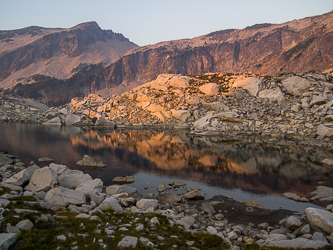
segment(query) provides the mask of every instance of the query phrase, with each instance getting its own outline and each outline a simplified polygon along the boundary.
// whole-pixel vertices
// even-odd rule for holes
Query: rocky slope
[[[95,79],[92,86],[93,91],[116,86],[122,83],[126,84],[136,81],[146,82],[154,79],[160,74],[164,73],[183,74],[201,74],[209,72],[253,72],[259,74],[276,74],[287,70],[301,72],[312,70],[322,72],[333,68],[332,52],[333,48],[333,11],[323,15],[305,18],[301,20],[296,20],[281,24],[259,24],[239,30],[233,29],[214,32],[197,38],[171,41],[156,44],[137,48],[129,52],[123,57],[103,70]]]
[[[0,31],[0,87],[4,88],[11,87],[18,83],[24,84],[33,82],[29,77],[36,74],[44,75],[61,79],[66,79],[86,66],[92,64],[101,64],[106,65],[116,61],[127,51],[138,46],[131,42],[121,34],[114,33],[110,30],[103,30],[94,22],[87,22],[68,29],[54,29],[38,27],[30,27],[18,30],[4,31]]]
[[[71,103],[58,108],[52,108],[48,111],[38,112],[24,106],[3,102],[0,111],[0,121],[39,121],[51,125],[72,124],[82,126],[144,128],[152,126],[167,129],[189,129],[193,135],[223,135],[225,140],[238,140],[250,135],[260,136],[271,142],[277,142],[281,140],[297,141],[302,145],[320,146],[331,148],[333,130],[330,122],[333,118],[333,78],[331,74],[313,73],[296,73],[288,72],[275,76],[263,76],[251,74],[238,74],[214,73],[201,75],[187,76],[165,74],[160,76],[155,80],[120,95],[115,95],[104,97],[92,94],[84,98],[73,98]]]

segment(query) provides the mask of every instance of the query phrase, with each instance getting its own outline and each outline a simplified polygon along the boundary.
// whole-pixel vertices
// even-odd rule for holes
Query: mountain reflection
[[[268,147],[260,143],[226,142],[220,141],[215,138],[201,137],[195,137],[185,133],[177,134],[155,131],[123,131],[119,130],[109,131],[89,131],[72,135],[71,139],[73,146],[88,147],[95,150],[108,148],[111,154],[127,164],[134,172],[143,171],[160,175],[194,180],[225,188],[239,188],[243,190],[260,193],[277,192],[294,192],[303,195],[313,190],[312,186],[317,184],[317,181],[325,179],[332,175],[333,169],[326,167],[319,163],[319,159],[324,153],[327,158],[331,157],[329,152],[324,152],[313,149],[307,151],[299,149],[294,151],[281,147]]]
[[[78,169],[87,172],[94,178],[101,178],[105,185],[112,185],[112,179],[117,176],[135,175],[141,173],[145,173],[147,177],[152,175],[167,178],[171,181],[175,178],[195,181],[215,187],[220,187],[226,189],[238,189],[258,194],[280,194],[284,192],[293,192],[303,196],[315,189],[319,181],[324,182],[326,186],[332,186],[332,180],[333,168],[324,165],[319,162],[326,158],[333,158],[332,153],[315,147],[311,148],[292,146],[285,142],[270,144],[261,143],[255,138],[248,138],[243,141],[223,141],[223,138],[213,137],[194,136],[187,132],[172,132],[149,130],[138,131],[120,130],[102,130],[84,129],[73,127],[48,127],[37,124],[10,124],[0,123],[0,149],[6,149],[12,154],[16,155],[27,164],[32,160],[37,161],[41,157],[48,157],[53,158],[55,163],[66,165],[73,169]],[[108,166],[104,168],[82,168],[76,164],[86,153],[98,161],[101,161]],[[37,163],[41,166],[48,165],[43,163]],[[140,184],[134,182],[133,186]],[[156,192],[156,188],[150,191]]]

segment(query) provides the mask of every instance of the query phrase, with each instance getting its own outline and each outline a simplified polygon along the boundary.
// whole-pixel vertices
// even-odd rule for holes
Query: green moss
[[[111,213],[115,212],[111,207],[103,210],[102,211],[102,212],[107,213]]]
[[[195,238],[200,242],[203,247],[204,245],[204,249],[228,249],[227,245],[224,243],[223,242],[222,238],[216,235],[198,234]]]
[[[1,187],[2,190],[0,192],[0,196],[1,196],[7,193],[10,193],[11,190],[10,189],[5,187]]]
[[[18,197],[11,198],[8,200],[15,201],[23,201],[21,202],[26,201],[37,201],[35,197],[29,196],[22,196]]]

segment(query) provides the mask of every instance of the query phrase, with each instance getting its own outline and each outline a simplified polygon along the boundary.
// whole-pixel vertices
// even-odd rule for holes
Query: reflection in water
[[[96,178],[101,178],[105,185],[111,185],[115,176],[136,175],[136,181],[131,185],[141,190],[144,185],[150,188],[144,192],[155,192],[159,182],[169,182],[175,179],[187,179],[188,187],[192,184],[201,187],[206,193],[207,198],[220,194],[230,194],[236,199],[242,199],[241,194],[248,197],[254,195],[253,199],[259,201],[267,206],[276,208],[277,205],[270,204],[276,197],[271,195],[280,195],[284,192],[294,192],[302,196],[312,191],[319,181],[326,181],[330,183],[333,169],[326,167],[319,163],[323,158],[333,158],[332,153],[312,148],[299,149],[290,147],[284,142],[269,146],[261,143],[250,142],[225,142],[221,138],[195,137],[183,132],[173,134],[161,131],[82,130],[76,127],[47,127],[36,124],[0,124],[0,147],[9,151],[28,163],[28,162],[45,156],[55,159],[56,163],[65,164],[71,168],[80,169],[75,163],[87,154],[109,166],[102,169],[82,169]],[[284,200],[275,203],[282,204]],[[244,191],[251,192],[244,195]],[[266,197],[263,202],[262,196]]]

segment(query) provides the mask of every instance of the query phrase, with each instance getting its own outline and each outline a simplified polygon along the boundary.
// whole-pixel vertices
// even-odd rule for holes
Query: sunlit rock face
[[[254,72],[260,74],[278,74],[287,70],[298,72],[303,72],[311,70],[322,72],[333,68],[332,54],[333,48],[332,42],[333,18],[333,11],[326,14],[292,21],[280,24],[258,24],[241,29],[233,29],[217,31],[212,33],[191,39],[174,40],[136,48],[128,52],[125,57],[107,67],[94,78],[93,89],[110,88],[123,83],[127,84],[136,81],[146,82],[155,79],[159,74],[170,73],[187,75],[200,74],[211,72]]]

